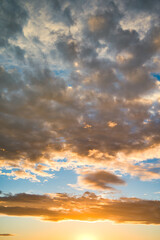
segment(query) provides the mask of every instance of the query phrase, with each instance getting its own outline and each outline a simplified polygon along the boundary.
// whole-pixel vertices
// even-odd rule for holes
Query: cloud
[[[130,9],[132,11],[138,12],[136,11],[145,12],[143,11],[149,12],[153,12],[158,14],[158,11],[160,7],[159,5],[159,1],[157,0],[154,1],[154,5],[153,2],[151,0],[145,1],[146,0],[142,0],[138,1],[138,0],[133,1],[135,0],[128,1],[130,0],[125,0],[127,1],[124,1],[126,7]]]
[[[1,31],[0,38],[0,48],[3,50],[0,50],[4,53],[2,54],[3,62],[5,62],[5,57],[8,58],[12,58],[12,56],[15,61],[24,61],[25,50],[21,48],[21,47],[17,45],[17,39],[24,36],[23,33],[23,28],[27,22],[28,20],[28,12],[24,5],[21,1],[9,0],[3,0],[1,1],[0,2],[0,33]]]
[[[137,163],[142,162],[148,158],[157,157],[160,146],[159,127],[160,103],[159,94],[160,86],[152,74],[159,71],[158,56],[160,48],[159,33],[160,26],[157,20],[157,10],[159,6],[159,1],[155,1],[155,5],[149,1],[130,1],[106,1],[100,0],[101,4],[95,1],[50,1],[38,3],[37,0],[18,1],[2,0],[0,13],[1,19],[0,29],[3,33],[0,38],[2,58],[0,72],[0,157],[1,175],[5,174],[15,179],[22,178],[38,181],[38,177],[53,177],[49,170],[58,170],[62,167],[74,169],[78,166],[94,165],[107,171],[114,169],[145,179],[159,179],[158,167],[145,166]],[[135,26],[126,24],[126,17],[132,16],[132,23],[141,16],[141,21],[147,23],[143,36],[140,35],[141,30]],[[56,160],[66,158],[66,162],[61,163]],[[21,63],[16,65],[18,59]],[[149,20],[145,19],[147,14]]]
[[[7,237],[14,236],[16,235],[10,234],[0,234],[0,237]]]
[[[124,223],[152,224],[160,224],[159,213],[160,205],[160,201],[146,200],[135,198],[122,198],[115,200],[104,198],[100,196],[97,196],[93,193],[86,192],[81,196],[70,196],[66,194],[62,194],[44,195],[35,195],[22,193],[14,195],[8,195],[0,198],[1,203],[0,206],[0,213],[5,215],[12,216],[30,216],[39,217],[44,220],[53,221],[73,220],[92,221],[100,221],[110,220],[115,222]]]
[[[62,59],[66,62],[67,60],[68,62],[71,61],[73,63],[76,58],[77,53],[76,52],[76,43],[75,45],[74,41],[68,40],[67,42],[67,38],[65,41],[65,39],[61,41],[58,41],[57,46],[57,48],[60,54],[61,57],[62,55]]]
[[[117,123],[110,121],[108,123],[109,128],[110,126],[111,128],[116,126],[117,124]]]
[[[152,102],[133,100],[134,94],[132,96],[132,100],[130,100],[129,92],[126,90],[126,101],[122,100],[121,96],[117,96],[118,100],[112,96],[108,97],[105,92],[96,92],[94,86],[90,82],[92,88],[85,87],[86,83],[79,88],[79,85],[72,87],[68,87],[65,80],[56,76],[48,69],[41,70],[37,66],[34,72],[27,71],[24,75],[25,80],[23,80],[20,74],[16,70],[12,71],[7,71],[2,68],[0,72],[1,98],[1,124],[2,128],[1,133],[1,162],[2,166],[11,166],[24,172],[23,166],[27,170],[37,173],[36,168],[37,163],[45,164],[49,167],[53,167],[60,164],[54,164],[54,159],[68,157],[68,165],[76,159],[81,164],[93,163],[97,164],[101,163],[105,166],[113,161],[113,165],[118,166],[118,154],[123,153],[125,158],[130,155],[134,156],[139,153],[144,156],[144,152],[159,146],[159,136],[157,130],[159,126],[157,122],[159,103],[153,108]],[[142,79],[148,80],[145,71],[140,70],[133,76],[129,72],[130,78],[132,89],[136,79],[136,84],[139,84],[139,92],[145,88],[150,88],[150,83],[143,88]],[[117,125],[113,127],[107,126],[112,118]],[[44,171],[46,170],[39,169],[40,175],[45,176]],[[127,169],[128,165],[125,160],[122,168]],[[20,178],[20,172],[16,170],[14,173]],[[99,84],[100,74],[95,81]],[[155,157],[155,151],[153,151],[151,156]],[[143,123],[148,118],[147,124]],[[147,171],[150,176],[152,171]],[[103,81],[103,73],[100,80]]]
[[[125,183],[125,181],[121,179],[121,178],[110,172],[109,172],[102,170],[96,170],[98,171],[94,171],[88,172],[90,171],[83,171],[81,174],[83,175],[78,177],[78,184],[74,186],[75,185],[69,185],[73,187],[74,187],[78,186],[85,189],[108,190],[115,190],[114,188],[109,185],[124,185]]]
[[[9,38],[16,37],[17,34],[22,34],[23,29],[23,25],[26,23],[28,16],[28,14],[24,7],[18,2],[20,1],[10,0],[2,0],[0,3],[0,29],[1,33],[3,32],[3,34],[1,34],[0,40],[0,45],[1,47],[6,45],[8,42]]]
[[[48,170],[49,172],[49,168],[48,167],[44,168],[39,167],[42,165],[38,165],[40,166],[36,166],[33,170],[33,168],[29,166],[27,166],[27,170],[26,171],[21,168],[19,169],[10,169],[9,167],[9,172],[4,171],[0,171],[0,175],[5,175],[9,177],[11,177],[15,180],[20,179],[27,179],[33,182],[40,182],[40,180],[36,177],[38,176],[48,178],[53,178],[54,176],[54,174],[50,174],[45,171]]]

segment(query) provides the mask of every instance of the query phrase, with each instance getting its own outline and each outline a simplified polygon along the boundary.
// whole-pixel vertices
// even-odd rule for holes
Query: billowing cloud
[[[139,198],[122,198],[117,200],[113,200],[94,195],[93,193],[86,192],[81,196],[70,196],[66,194],[35,195],[22,193],[14,195],[7,195],[0,198],[0,213],[5,215],[14,216],[32,216],[39,217],[44,220],[53,221],[73,220],[92,221],[101,221],[110,220],[115,222],[124,223],[152,224],[160,224],[160,202],[158,201],[138,199]]]
[[[129,5],[127,0],[123,1],[100,1],[69,1],[57,0],[38,3],[37,0],[18,1],[2,0],[0,13],[1,19],[0,29],[2,33],[0,39],[2,57],[0,72],[0,165],[2,169],[0,174],[10,176],[16,179],[21,178],[39,182],[38,177],[53,177],[53,173],[47,173],[51,170],[58,170],[63,167],[76,169],[77,166],[93,165],[97,167],[97,177],[99,167],[105,171],[118,170],[124,173],[128,173],[133,176],[138,176],[143,180],[159,179],[159,165],[154,166],[142,164],[148,159],[159,158],[160,140],[160,100],[159,96],[160,86],[159,82],[154,76],[159,73],[159,61],[160,41],[158,15],[159,1],[155,1],[155,6],[149,1],[132,1]],[[132,22],[141,15],[141,22],[148,16],[147,25],[144,30],[130,24],[125,24],[129,13],[133,18]],[[93,179],[92,186],[104,188],[108,186],[107,178],[102,187],[101,178],[98,183]],[[82,175],[80,180],[92,181]],[[59,162],[56,160],[66,158],[66,162]]]

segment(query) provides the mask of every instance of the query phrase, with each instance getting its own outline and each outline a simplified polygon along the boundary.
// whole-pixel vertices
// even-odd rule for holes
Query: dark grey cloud
[[[22,36],[23,38],[24,36],[23,31],[23,27],[24,27],[28,20],[28,14],[27,10],[24,5],[23,2],[19,1],[11,0],[4,0],[0,1],[0,48],[4,49],[4,57],[12,59],[12,55],[13,57],[14,65],[16,60],[20,61],[24,61],[25,50],[16,44],[16,45],[11,42],[12,40],[17,41],[18,37]]]
[[[77,56],[77,51],[75,42],[72,40],[66,39],[62,39],[61,41],[59,40],[56,45],[57,47],[58,53],[59,51],[60,58],[62,58],[64,62],[72,62],[72,63],[76,60]]]
[[[46,10],[49,17],[54,23],[62,23],[69,27],[73,25],[74,23],[74,14],[72,14],[72,10],[76,4],[77,1],[75,1],[75,3],[71,1],[59,0],[50,0],[38,2],[37,0],[32,1],[28,0],[27,2],[29,2],[33,5],[35,10],[38,12],[42,9],[42,8]]]
[[[26,10],[23,6],[19,1],[11,0],[3,0],[1,1],[0,2],[0,30],[1,34],[0,41],[0,46],[3,47],[7,45],[10,38],[16,38],[17,34],[23,34],[22,32],[24,24],[26,23],[28,18],[28,14]]]
[[[25,51],[18,46],[12,46],[7,49],[11,52],[12,52],[17,60],[24,61],[24,59]]]
[[[159,6],[159,1],[157,0],[130,0],[132,1],[128,0],[124,0],[126,1],[123,1],[124,5],[126,8],[131,10],[132,11],[136,11],[145,12],[145,11],[149,13],[154,12],[158,14],[159,14],[160,4]]]

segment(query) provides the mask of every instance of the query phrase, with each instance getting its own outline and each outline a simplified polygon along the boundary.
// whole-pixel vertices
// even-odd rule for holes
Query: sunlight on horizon
[[[88,234],[81,234],[83,235],[79,235],[76,240],[98,240],[95,236]]]

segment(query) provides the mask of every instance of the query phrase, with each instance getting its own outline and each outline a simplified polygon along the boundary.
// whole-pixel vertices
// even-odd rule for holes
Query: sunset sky
[[[0,0],[0,240],[101,240],[159,240],[160,232],[160,0],[155,0]]]

